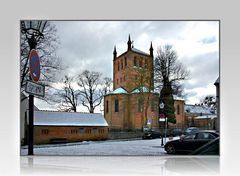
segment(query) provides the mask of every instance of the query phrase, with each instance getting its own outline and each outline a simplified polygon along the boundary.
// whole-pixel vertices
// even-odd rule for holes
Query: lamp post
[[[164,104],[161,100],[161,103],[159,105],[160,109],[160,113],[163,114]],[[161,146],[165,145],[163,143],[163,134],[164,132],[162,128],[162,133],[161,142]],[[161,117],[160,116],[160,118],[161,118]]]
[[[46,25],[47,21],[32,21],[26,20],[28,21],[21,21],[21,31],[23,35],[24,33],[28,41],[28,44],[30,48],[29,53],[30,53],[32,49],[35,49],[37,44],[39,41],[39,40],[44,38],[43,31]],[[29,116],[28,135],[28,155],[32,155],[34,154],[33,150],[34,138],[34,96],[30,94],[29,95]],[[29,80],[33,80],[32,79],[29,75]]]

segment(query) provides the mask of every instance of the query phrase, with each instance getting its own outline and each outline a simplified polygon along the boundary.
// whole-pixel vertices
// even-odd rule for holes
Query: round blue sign
[[[38,55],[35,49],[32,49],[29,56],[29,65],[30,75],[33,81],[38,82],[38,81],[40,77],[40,60]]]

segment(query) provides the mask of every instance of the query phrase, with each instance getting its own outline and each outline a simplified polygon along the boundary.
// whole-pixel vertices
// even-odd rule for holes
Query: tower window
[[[134,59],[134,66],[137,66],[137,60],[135,56]]]
[[[180,115],[180,107],[181,106],[177,105],[177,115]]]
[[[127,65],[127,58],[125,56],[125,68]]]
[[[123,60],[121,60],[121,69],[123,69]]]
[[[119,100],[117,99],[115,99],[115,112],[119,112]]]
[[[139,63],[139,67],[142,67],[142,60],[140,60]]]
[[[145,60],[145,68],[149,67],[148,66],[148,62],[149,61]]]
[[[118,72],[120,69],[120,64],[118,60]]]

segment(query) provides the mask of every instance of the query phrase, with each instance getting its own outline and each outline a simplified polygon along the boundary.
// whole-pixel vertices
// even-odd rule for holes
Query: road
[[[71,156],[87,156],[91,155],[95,156],[99,155],[100,156],[123,156],[121,155],[128,156],[156,156],[167,155],[162,146],[161,148],[161,140],[159,139],[144,140],[140,139],[133,140],[118,140],[96,141],[86,141],[74,143],[62,144],[40,145],[34,146],[34,155],[58,155],[62,156],[66,155]],[[28,151],[27,146],[21,148],[21,156],[27,155]]]

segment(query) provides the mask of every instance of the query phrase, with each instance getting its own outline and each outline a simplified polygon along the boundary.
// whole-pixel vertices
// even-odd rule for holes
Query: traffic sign
[[[161,118],[165,118],[165,114],[162,113],[158,116]]]
[[[45,86],[31,81],[27,81],[26,84],[25,91],[30,94],[33,95],[40,96],[44,97],[45,91]]]
[[[33,49],[30,51],[29,58],[29,65],[30,75],[33,81],[38,82],[38,81],[40,77],[40,60],[38,55],[35,49]]]

